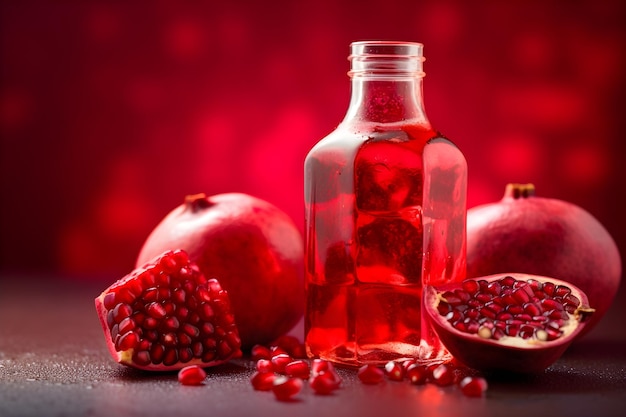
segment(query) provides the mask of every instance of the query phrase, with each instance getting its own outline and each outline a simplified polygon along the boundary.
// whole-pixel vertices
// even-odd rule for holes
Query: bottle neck
[[[365,122],[386,123],[395,123],[410,120],[417,123],[427,123],[428,121],[424,110],[421,78],[379,80],[364,78],[352,78],[351,98],[345,120]]]
[[[422,63],[424,59],[422,55],[422,45],[417,43],[377,41],[357,42],[351,44],[351,54],[349,58],[351,65],[350,75],[352,86],[351,101],[344,121],[370,122],[381,123],[394,123],[410,120],[417,123],[428,123],[424,109],[422,87]]]

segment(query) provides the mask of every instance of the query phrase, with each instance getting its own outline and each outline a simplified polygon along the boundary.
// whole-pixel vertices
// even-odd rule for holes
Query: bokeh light
[[[622,249],[626,246],[625,145],[626,81],[626,3],[618,0],[528,1],[399,0],[344,2],[325,0],[260,2],[80,1],[0,1],[0,15],[0,163],[1,209],[0,272],[33,272],[86,278],[106,274],[117,276],[129,271],[146,236],[164,215],[182,202],[185,194],[240,191],[264,198],[286,211],[303,228],[302,165],[307,151],[342,120],[349,100],[348,47],[351,41],[376,39],[421,41],[425,44],[425,103],[431,123],[461,147],[469,163],[469,207],[500,199],[508,182],[534,182],[539,195],[569,200],[587,209],[607,227]]]

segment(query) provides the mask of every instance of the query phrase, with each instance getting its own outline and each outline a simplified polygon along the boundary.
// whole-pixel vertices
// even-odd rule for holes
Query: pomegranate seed
[[[310,375],[310,369],[308,363],[302,360],[296,360],[289,363],[285,366],[285,374],[288,376],[295,377],[303,379],[308,379]]]
[[[484,395],[488,387],[487,381],[483,377],[468,376],[463,378],[459,384],[460,389],[465,396],[474,397],[480,397]]]
[[[554,290],[554,294],[552,294],[556,297],[560,297],[564,298],[570,294],[572,290],[568,287],[564,285],[557,285]]]
[[[497,313],[485,306],[480,312],[483,316],[488,318],[491,319],[495,319]]]
[[[473,280],[464,280],[462,284],[462,288],[468,293],[473,295],[478,291],[480,287],[477,281]]]
[[[458,289],[457,288],[454,292],[456,295],[461,301],[461,302],[466,303],[471,297],[472,296],[468,293],[462,290]]]
[[[146,310],[149,315],[153,318],[158,320],[163,318],[166,316],[166,312],[163,306],[157,302],[152,302],[152,303],[148,305]]]
[[[294,352],[301,348],[302,344],[297,337],[290,335],[283,335],[276,340],[273,345],[281,348],[288,354],[293,357],[295,357]]]
[[[556,286],[554,283],[550,282],[545,282],[543,285],[542,289],[544,293],[545,293],[549,296],[554,296],[554,293]]]
[[[262,372],[273,372],[273,365],[270,360],[266,359],[259,359],[256,363],[256,367],[257,371]]]
[[[524,289],[525,288],[517,288],[514,292],[513,290],[512,297],[520,304],[522,304],[527,302],[530,300],[530,296],[528,294]]]
[[[444,301],[443,300],[438,304],[437,309],[440,315],[444,316],[449,313],[453,311],[453,307]]]
[[[204,369],[196,365],[192,365],[183,368],[179,371],[178,376],[178,380],[181,384],[186,385],[200,385],[206,379],[207,375]]]
[[[489,294],[495,295],[499,295],[501,291],[501,283],[497,281],[493,281],[488,284],[486,289]]]
[[[453,306],[455,306],[459,305],[463,303],[461,299],[454,292],[450,291],[447,291],[442,294],[442,298],[449,304]]]
[[[537,280],[533,279],[529,279],[528,282],[533,292],[536,294],[539,292],[542,292],[542,288],[543,286],[541,282]]]
[[[466,331],[470,333],[477,333],[480,328],[480,324],[475,320],[472,320],[468,318],[464,323],[466,327]]]
[[[146,351],[135,351],[133,355],[133,361],[138,364],[142,366],[146,366],[150,364],[151,362],[150,354]]]
[[[257,360],[263,359],[267,359],[267,360],[271,359],[271,353],[270,349],[265,346],[257,344],[253,346],[251,350],[251,354],[252,360],[259,361]]]
[[[527,303],[523,305],[524,311],[527,314],[534,316],[541,314],[541,309],[536,304],[532,303]]]
[[[311,371],[314,375],[323,372],[330,371],[334,370],[332,363],[322,359],[314,359],[311,366]]]
[[[329,395],[334,391],[339,388],[339,384],[331,374],[327,372],[323,372],[311,378],[309,383],[310,387],[314,390],[315,394],[322,395]]]
[[[282,353],[277,355],[276,355],[271,358],[271,362],[275,373],[285,374],[285,369],[288,364],[294,360],[286,353]]]
[[[123,351],[135,348],[139,341],[139,337],[136,333],[131,331],[121,336],[118,340],[116,344],[116,349],[119,351]]]
[[[122,320],[128,317],[130,317],[133,311],[132,307],[129,305],[124,303],[120,303],[112,310],[113,312],[113,316],[114,322],[119,324]]]
[[[446,319],[447,320],[452,323],[452,322],[456,322],[463,318],[463,317],[462,313],[457,310],[453,310],[445,315]],[[478,314],[477,310],[476,313],[477,314]],[[466,315],[468,314],[466,311]]]
[[[110,310],[113,308],[119,303],[116,298],[116,294],[115,292],[111,292],[107,294],[106,294],[103,300],[104,307]]]
[[[272,390],[273,382],[276,376],[273,372],[261,372],[257,371],[252,375],[251,379],[251,383],[254,389],[260,391],[268,391]]]
[[[132,318],[128,317],[124,319],[119,323],[118,330],[119,334],[123,334],[127,333],[135,328],[135,323]]]
[[[293,358],[303,359],[307,359],[306,347],[304,343],[300,343],[299,345],[295,346],[291,349],[290,354]]]
[[[416,385],[421,385],[426,383],[429,376],[429,372],[427,367],[423,365],[417,364],[411,364],[407,369],[406,373],[409,380],[411,384]]]
[[[446,386],[451,385],[454,381],[454,373],[452,368],[444,364],[440,364],[432,370],[432,378],[435,383],[440,386]]]
[[[211,320],[215,315],[215,313],[212,307],[207,303],[201,303],[197,309],[197,311],[199,315],[202,320]],[[208,291],[205,292],[208,294]]]
[[[175,303],[178,304],[184,304],[184,303],[186,299],[186,295],[185,290],[181,288],[176,288],[172,294],[172,298]]]
[[[551,341],[556,339],[562,336],[564,332],[558,329],[550,328],[546,328],[545,330],[547,334],[547,340]]]
[[[580,300],[576,296],[572,294],[569,294],[563,298],[563,301],[566,308],[566,310],[568,306],[578,307],[580,304]]]
[[[505,336],[505,330],[501,328],[496,328],[494,329],[493,329],[491,337],[495,340],[499,340],[503,337]]]
[[[301,379],[284,376],[278,376],[273,380],[272,390],[276,398],[281,401],[286,401],[292,399],[295,395],[299,393],[302,388],[303,383]]]
[[[384,373],[381,369],[376,366],[372,364],[366,364],[359,368],[357,375],[361,382],[365,384],[373,385],[382,382],[384,377]]]
[[[184,323],[182,327],[183,332],[192,338],[196,338],[200,335],[200,331],[197,327],[192,325],[188,323]]]
[[[311,365],[311,381],[319,377],[325,381],[314,383],[320,385],[319,389],[324,391],[326,386],[329,386],[326,388],[338,389],[340,385],[342,380],[335,370],[331,362],[321,359],[314,359]]]
[[[513,315],[511,313],[507,312],[500,312],[496,317],[497,320],[504,321],[508,320],[513,318]]]
[[[506,276],[500,280],[501,285],[504,287],[512,287],[516,280],[514,277],[510,276]]]
[[[393,381],[400,381],[404,380],[405,370],[402,365],[394,361],[390,361],[385,364],[384,371],[387,378]]]
[[[287,351],[281,347],[277,346],[271,346],[270,350],[271,352],[271,357],[283,354],[289,355]]]
[[[492,301],[490,301],[485,304],[483,308],[488,310],[494,313],[494,315],[495,315],[502,312],[504,308],[500,305]]]

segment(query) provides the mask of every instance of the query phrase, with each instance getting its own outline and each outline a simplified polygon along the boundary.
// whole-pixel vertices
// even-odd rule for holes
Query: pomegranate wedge
[[[227,294],[216,279],[207,279],[191,261],[183,250],[166,252],[114,283],[95,299],[95,305],[103,330],[109,352],[116,361],[127,366],[148,370],[177,370],[190,365],[205,367],[220,364],[241,355],[241,343]]]

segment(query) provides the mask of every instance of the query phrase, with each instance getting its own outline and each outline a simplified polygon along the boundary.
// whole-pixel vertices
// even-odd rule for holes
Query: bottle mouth
[[[423,44],[415,42],[393,41],[361,41],[351,43],[351,53],[348,58],[351,63],[351,68],[348,74],[350,77],[361,76],[403,76],[422,77],[425,75],[422,69],[422,64],[425,59],[423,56]]]

